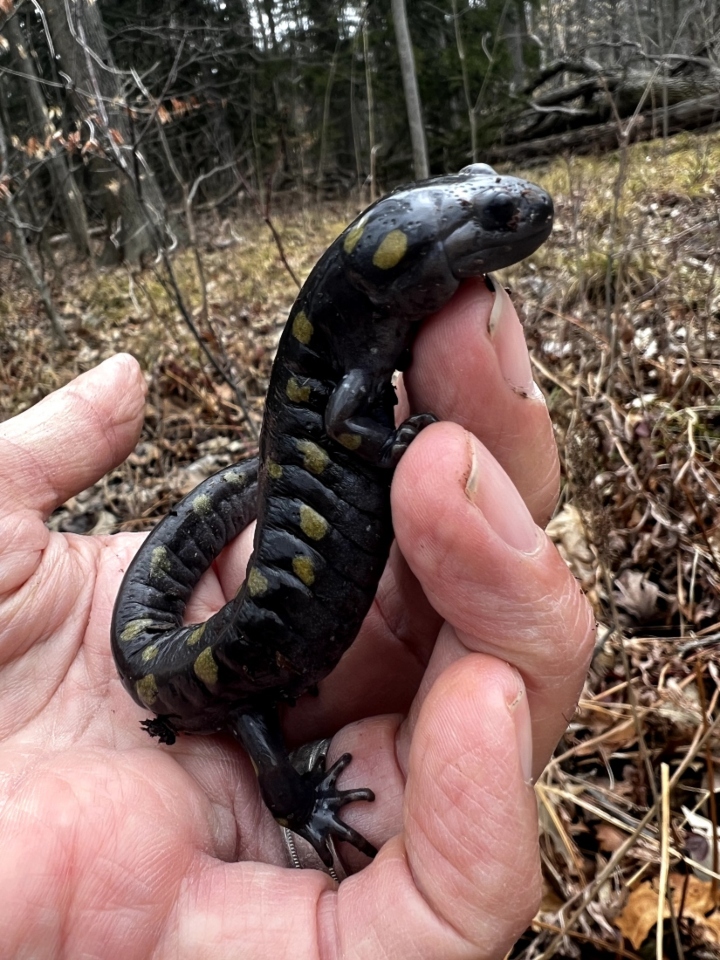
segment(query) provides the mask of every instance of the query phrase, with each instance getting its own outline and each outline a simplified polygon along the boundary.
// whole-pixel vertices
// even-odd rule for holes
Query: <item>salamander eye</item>
[[[512,227],[512,222],[517,213],[517,206],[512,197],[504,193],[499,193],[489,197],[485,196],[480,200],[480,217],[482,228],[489,230],[506,230]]]

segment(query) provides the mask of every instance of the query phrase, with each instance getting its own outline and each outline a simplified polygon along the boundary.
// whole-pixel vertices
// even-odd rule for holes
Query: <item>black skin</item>
[[[306,774],[297,772],[284,746],[277,717],[278,703],[293,701],[326,677],[356,637],[374,597],[392,540],[389,492],[394,467],[416,434],[436,418],[418,413],[395,428],[393,373],[410,365],[412,341],[420,323],[447,303],[465,277],[479,277],[521,260],[542,244],[552,229],[553,202],[541,188],[475,163],[456,174],[403,187],[375,203],[339,236],[321,258],[298,295],[281,338],[271,375],[258,458],[227,468],[198,486],[152,531],[131,564],[120,587],[112,622],[112,647],[121,679],[134,700],[156,715],[144,727],[168,744],[179,731],[204,735],[229,729],[253,758],[263,799],[277,821],[310,842],[326,865],[333,863],[328,838],[348,841],[370,857],[376,849],[338,817],[338,808],[353,801],[375,799],[371,789],[337,790],[336,780],[352,758],[346,754],[327,771],[322,760]],[[197,581],[222,550],[256,515],[258,522],[246,579],[238,595],[204,624],[182,625],[184,610]]]

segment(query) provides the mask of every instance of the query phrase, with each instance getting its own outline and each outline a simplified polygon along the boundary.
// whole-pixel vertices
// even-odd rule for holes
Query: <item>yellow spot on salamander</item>
[[[315,579],[315,575],[314,564],[311,558],[306,556],[299,555],[293,558],[292,565],[293,570],[297,577],[308,587],[314,583]]]
[[[203,623],[189,633],[186,639],[186,644],[189,646],[193,646],[201,640],[205,632],[207,624]]]
[[[361,436],[357,434],[343,433],[337,437],[338,442],[346,448],[352,451],[356,450],[360,447],[362,440]]]
[[[253,567],[250,572],[247,579],[247,589],[250,596],[253,597],[262,595],[267,592],[269,584],[267,579],[257,568]]]
[[[218,678],[218,665],[213,656],[212,648],[208,646],[200,654],[195,661],[193,669],[198,678],[205,684],[209,686],[217,684]]]
[[[292,376],[288,381],[286,387],[286,394],[289,400],[294,403],[302,403],[307,402],[310,398],[312,388],[308,385],[302,385]]]
[[[303,532],[310,538],[314,540],[320,540],[325,536],[329,528],[328,521],[307,504],[301,504],[300,509],[300,525]]]
[[[212,510],[212,502],[210,497],[206,494],[200,494],[192,502],[192,508],[195,513],[202,516],[209,514]]]
[[[308,440],[297,440],[296,443],[297,448],[303,457],[303,463],[306,470],[316,475],[320,475],[325,469],[330,461],[328,455],[325,450],[313,442]]]
[[[223,474],[223,478],[227,483],[239,486],[244,486],[246,482],[246,476],[244,475],[235,473],[231,471],[229,471]]]
[[[273,479],[278,479],[282,476],[283,470],[282,466],[272,459],[268,459],[267,464],[267,471],[269,475]]]
[[[169,572],[171,564],[169,552],[165,546],[158,546],[152,550],[150,562],[150,578],[155,579]]]
[[[300,311],[294,318],[292,326],[292,334],[299,342],[306,345],[309,343],[313,333],[313,327],[304,310]]]
[[[373,255],[373,264],[380,269],[385,270],[389,269],[397,265],[404,256],[407,250],[407,236],[400,230],[396,229],[391,231],[385,236]]]
[[[364,233],[365,225],[364,221],[360,221],[348,231],[342,246],[348,255],[353,251]]]
[[[135,639],[149,627],[153,625],[154,621],[149,618],[145,618],[132,621],[128,623],[120,635],[120,641],[125,642]]]
[[[159,643],[154,643],[147,647],[142,651],[141,658],[143,662],[148,662],[154,659],[157,655],[160,647]]]
[[[149,674],[136,682],[136,691],[139,698],[145,706],[151,708],[156,699],[158,694],[157,684],[153,674]]]

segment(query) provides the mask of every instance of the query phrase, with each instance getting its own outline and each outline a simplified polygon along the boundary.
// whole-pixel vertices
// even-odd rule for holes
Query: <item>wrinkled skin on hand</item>
[[[52,510],[124,460],[139,438],[146,386],[136,362],[127,356],[114,357],[0,428],[0,953],[5,957],[161,960],[168,958],[335,960],[350,958],[447,960],[502,957],[534,915],[541,890],[533,783],[573,713],[592,646],[594,620],[578,587],[542,531],[558,494],[558,464],[547,409],[533,382],[521,328],[506,296],[494,297],[481,283],[469,283],[419,335],[406,385],[413,410],[430,410],[446,422],[428,428],[410,446],[392,481],[396,541],[374,605],[355,644],[321,688],[321,695],[286,711],[285,726],[294,743],[333,734],[330,762],[347,750],[355,757],[340,786],[373,786],[377,801],[348,807],[344,816],[381,850],[372,864],[352,850],[341,850],[354,874],[338,887],[322,872],[290,870],[279,830],[260,800],[250,763],[229,737],[181,737],[173,748],[158,746],[138,726],[144,715],[122,689],[109,652],[109,619],[117,588],[141,535],[83,537],[49,532],[44,522]],[[199,585],[187,616],[202,620],[221,606],[242,581],[252,535],[247,531],[223,555]]]

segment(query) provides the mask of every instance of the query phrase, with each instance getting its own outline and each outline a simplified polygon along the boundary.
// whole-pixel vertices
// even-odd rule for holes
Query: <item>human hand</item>
[[[534,523],[547,520],[556,496],[557,464],[547,412],[530,387],[530,369],[519,324],[503,297],[493,338],[486,327],[493,297],[481,284],[470,284],[421,332],[408,381],[414,407],[463,424],[440,424],[424,430],[402,459],[392,487],[397,544],[362,634],[314,699],[307,698],[285,716],[296,743],[336,731],[329,760],[348,750],[354,755],[341,787],[372,786],[378,800],[349,807],[342,815],[382,850],[374,862],[336,887],[323,872],[289,870],[278,828],[261,803],[249,760],[230,738],[181,737],[171,749],[153,743],[136,723],[144,715],[122,689],[109,651],[109,619],[120,578],[139,541],[138,536],[82,537],[51,533],[43,523],[52,510],[124,459],[137,441],[143,412],[144,382],[134,360],[120,356],[90,372],[0,429],[0,640],[0,957],[213,958],[419,957],[442,960],[501,957],[533,916],[539,891],[535,801],[529,779],[540,771],[572,713],[592,644],[592,618],[574,580]],[[188,617],[201,620],[234,593],[243,575],[250,540],[245,534],[197,589]]]

